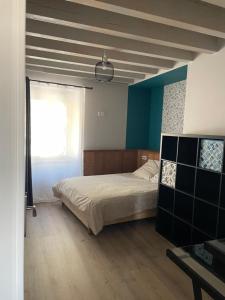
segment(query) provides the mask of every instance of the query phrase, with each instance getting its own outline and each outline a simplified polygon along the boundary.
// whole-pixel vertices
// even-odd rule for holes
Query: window
[[[70,89],[51,86],[36,85],[32,85],[31,92],[31,153],[33,158],[40,158],[73,157],[80,151],[81,145],[82,124],[81,119],[82,119],[81,104],[81,98],[82,90]]]
[[[31,151],[33,157],[50,157],[65,156],[67,153],[67,132],[68,128],[67,112],[65,104],[60,101],[36,100],[32,100],[31,113],[32,117],[31,121],[32,139],[32,146]]]
[[[83,128],[84,108],[85,94],[83,89],[69,88],[61,87],[54,85],[31,83],[31,143],[32,165],[33,191],[34,201],[40,202],[53,201],[52,187],[59,181],[63,179],[82,175],[82,146]]]

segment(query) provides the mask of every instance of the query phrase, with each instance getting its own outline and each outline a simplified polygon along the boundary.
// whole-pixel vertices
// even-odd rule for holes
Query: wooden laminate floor
[[[25,242],[25,300],[110,300],[114,299],[123,300],[188,300],[193,299],[191,281],[166,257],[165,250],[173,246],[154,231],[154,222],[148,221],[141,221],[109,226],[104,229],[97,237],[89,234],[83,226],[66,208],[62,208],[59,202],[52,204],[41,204],[37,206],[38,217],[34,218],[28,215],[28,233]],[[204,299],[211,299],[206,295]]]

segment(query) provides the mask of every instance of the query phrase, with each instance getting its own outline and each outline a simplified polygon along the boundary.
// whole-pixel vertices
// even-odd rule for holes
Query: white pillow
[[[143,166],[139,168],[135,171],[132,173],[136,176],[144,179],[149,180],[154,176],[159,173],[159,161],[155,160],[148,160]]]
[[[159,178],[159,173],[155,174],[151,179],[150,177],[150,182],[153,183],[154,183],[158,184]]]

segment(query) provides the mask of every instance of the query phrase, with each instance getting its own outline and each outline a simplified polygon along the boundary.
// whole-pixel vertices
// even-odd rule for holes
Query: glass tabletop
[[[192,258],[203,266],[209,271],[219,278],[225,283],[225,239],[220,239],[222,240],[215,240],[202,243],[203,244],[198,244],[190,246],[186,246],[181,248],[186,254],[191,256]]]
[[[189,246],[173,248],[174,249],[167,249],[167,256],[191,278],[192,280],[194,295],[196,300],[202,299],[201,289],[203,289],[214,299],[225,300],[225,238],[220,240],[207,241],[203,243]]]

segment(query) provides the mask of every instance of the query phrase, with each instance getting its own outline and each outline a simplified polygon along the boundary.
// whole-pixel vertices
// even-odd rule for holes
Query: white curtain
[[[62,179],[82,175],[83,135],[84,110],[85,90],[80,88],[63,87],[54,85],[32,82],[31,85],[31,148],[32,162],[33,192],[34,202],[47,202],[55,200],[52,191],[52,186]]]

